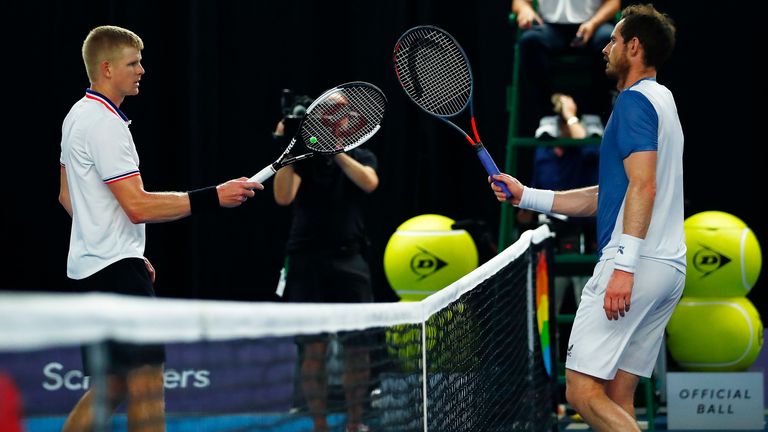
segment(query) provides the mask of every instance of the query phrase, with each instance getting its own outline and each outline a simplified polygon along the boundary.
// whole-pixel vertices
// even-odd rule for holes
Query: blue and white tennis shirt
[[[139,159],[132,136],[128,128],[129,120],[109,99],[97,92],[87,89],[84,97],[74,104],[63,122],[60,162],[65,169],[73,213],[67,268],[67,276],[73,279],[83,279],[119,260],[132,257],[143,257],[145,245],[145,225],[132,223],[109,188],[108,184],[139,175]]]
[[[601,260],[614,258],[623,227],[624,210],[628,181],[623,162],[631,153],[642,151],[657,151],[656,179],[657,189],[649,229],[640,251],[641,257],[667,263],[684,273],[686,266],[686,250],[684,230],[683,171],[683,150],[684,138],[673,95],[668,89],[651,78],[640,80],[619,94],[604,134],[600,150],[598,213],[597,218],[599,250],[601,254]]]

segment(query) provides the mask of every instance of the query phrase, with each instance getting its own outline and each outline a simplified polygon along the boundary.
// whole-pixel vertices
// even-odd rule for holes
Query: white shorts
[[[604,294],[613,269],[613,259],[603,260],[596,265],[593,275],[584,287],[567,348],[566,368],[599,378],[609,380],[614,378],[618,369],[641,377],[651,377],[666,326],[683,292],[686,275],[670,265],[642,257],[637,264],[631,298],[630,311],[618,320],[608,320],[604,310]]]

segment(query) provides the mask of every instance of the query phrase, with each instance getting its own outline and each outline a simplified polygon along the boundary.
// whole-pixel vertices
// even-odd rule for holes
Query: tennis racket
[[[317,154],[330,155],[348,151],[364,143],[378,131],[385,111],[387,100],[382,91],[374,85],[364,82],[350,82],[328,90],[320,96],[308,107],[295,135],[277,160],[247,180],[262,183],[271,177],[281,168]],[[307,151],[295,156],[290,154],[297,142],[301,142]]]
[[[405,32],[396,43],[393,58],[394,67],[397,78],[408,97],[423,110],[448,124],[463,135],[472,146],[488,174],[495,175],[501,173],[490,155],[483,145],[478,133],[473,109],[473,77],[467,56],[456,40],[449,34],[440,28],[425,25],[415,27]],[[466,111],[468,105],[472,135],[448,119]],[[508,198],[512,196],[505,184],[498,181],[493,182],[502,188]]]

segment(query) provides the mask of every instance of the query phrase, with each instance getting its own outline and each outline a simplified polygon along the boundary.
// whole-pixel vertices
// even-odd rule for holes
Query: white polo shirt
[[[60,163],[65,168],[73,215],[67,266],[67,276],[73,279],[83,279],[119,260],[132,257],[142,258],[145,246],[145,225],[132,223],[109,188],[108,184],[139,175],[139,159],[132,136],[128,128],[129,120],[109,99],[95,91],[88,89],[84,98],[75,103],[63,122]]]
[[[544,21],[548,23],[567,24],[580,24],[585,22],[592,18],[603,2],[603,0],[539,0],[538,5],[540,15]]]

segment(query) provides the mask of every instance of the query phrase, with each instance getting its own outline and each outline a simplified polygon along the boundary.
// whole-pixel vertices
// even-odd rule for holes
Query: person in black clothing
[[[274,178],[274,198],[279,205],[293,205],[293,218],[286,250],[288,257],[284,299],[291,302],[346,303],[374,302],[369,266],[362,254],[367,241],[364,224],[363,209],[366,197],[378,187],[377,162],[375,153],[359,147],[347,152],[328,157],[317,156],[280,169]],[[316,431],[327,431],[327,381],[325,371],[326,338],[308,337],[300,339],[302,385]],[[370,373],[370,357],[364,341],[351,339],[343,341],[345,370],[342,379],[347,406],[347,431],[359,432],[369,430],[362,422],[363,407]],[[274,134],[277,137],[291,135],[281,120]]]

